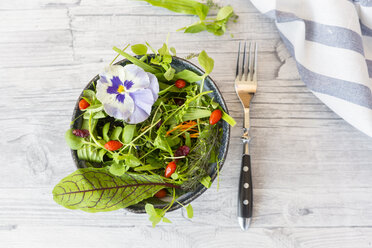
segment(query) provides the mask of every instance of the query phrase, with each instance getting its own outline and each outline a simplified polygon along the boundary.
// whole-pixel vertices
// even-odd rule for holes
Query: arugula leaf
[[[205,71],[205,72],[208,76],[212,71],[214,66],[214,60],[208,56],[206,52],[204,50],[199,54],[198,59],[198,61],[201,66],[202,66]]]
[[[221,8],[218,13],[216,19],[218,21],[226,19],[230,17],[233,13],[233,8],[230,6],[226,6],[222,8]]]
[[[207,109],[192,108],[188,108],[182,117],[182,121],[185,121],[199,119],[208,117],[211,115],[211,111]]]
[[[190,219],[193,218],[193,209],[190,203],[185,209],[186,209],[188,218]]]
[[[169,81],[172,80],[175,74],[175,69],[171,67],[169,67],[169,68],[164,74],[165,79]]]
[[[227,123],[233,127],[236,125],[236,121],[230,116],[225,112],[224,112],[222,108],[219,109],[222,111],[222,119],[227,122]]]
[[[187,27],[186,28],[184,32],[187,33],[198,33],[206,30],[207,29],[207,25],[206,27],[205,23],[201,23],[197,22],[198,23],[195,23]]]
[[[165,139],[164,135],[158,134],[154,141],[153,145],[158,148],[165,151],[170,153],[173,157],[173,152],[168,143],[166,137]]]
[[[84,144],[84,138],[76,136],[72,133],[73,129],[68,129],[65,134],[65,138],[66,142],[71,149],[74,150],[80,149]]]
[[[146,46],[142,44],[135,44],[137,45],[132,45],[131,48],[132,52],[137,55],[145,55],[147,54],[147,50],[148,50]]]
[[[174,12],[189,14],[194,15],[198,15],[201,20],[204,20],[208,14],[209,8],[207,5],[198,2],[193,0],[142,0],[154,5],[152,6],[162,7]]]
[[[201,80],[202,78],[202,76],[200,76],[193,72],[189,70],[185,69],[175,74],[175,79],[182,79],[190,83],[197,82]]]
[[[109,169],[109,172],[114,175],[118,176],[122,176],[128,169],[123,162],[123,161],[118,162],[120,163],[116,163],[116,162],[111,165]]]
[[[105,168],[86,168],[79,169],[63,179],[54,187],[53,192],[54,200],[59,204],[70,209],[79,209],[88,212],[100,212],[116,210],[139,202],[152,196],[161,189],[168,187],[179,187],[163,181],[160,176],[154,175],[150,175],[124,174],[119,177],[112,174]]]
[[[200,183],[204,185],[206,188],[210,188],[211,184],[212,184],[210,176],[206,176],[200,180]]]

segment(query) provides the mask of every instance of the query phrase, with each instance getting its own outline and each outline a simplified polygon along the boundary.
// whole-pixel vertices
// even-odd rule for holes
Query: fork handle
[[[253,200],[252,180],[251,171],[251,160],[250,155],[246,154],[243,154],[242,161],[240,176],[239,184],[238,199],[238,217],[243,218],[252,218]]]

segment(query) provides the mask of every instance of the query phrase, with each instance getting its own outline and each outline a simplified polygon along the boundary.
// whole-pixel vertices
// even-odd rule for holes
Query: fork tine
[[[249,42],[249,47],[248,62],[248,69],[247,80],[250,81],[251,81],[252,75],[252,59],[251,61],[252,57],[252,42]]]
[[[256,81],[257,81],[257,61],[258,45],[256,41],[255,44],[254,58],[253,71],[253,80]]]
[[[239,65],[240,51],[241,42],[239,42],[238,53],[237,59],[236,72],[236,78],[238,78],[239,74]]]
[[[246,56],[246,45],[247,45],[245,41],[244,46],[243,52],[242,65],[242,70],[240,79],[243,80],[244,78],[244,76],[246,73],[245,74],[246,70],[245,66]]]

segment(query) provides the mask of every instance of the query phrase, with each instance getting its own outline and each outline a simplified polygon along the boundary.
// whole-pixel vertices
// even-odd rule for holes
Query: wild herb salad
[[[161,221],[170,222],[164,215],[182,193],[193,190],[202,183],[207,189],[211,185],[210,170],[210,163],[218,163],[219,143],[221,136],[221,120],[233,125],[235,121],[225,113],[219,104],[207,95],[213,91],[204,91],[204,81],[213,69],[214,61],[203,50],[198,56],[199,63],[206,72],[201,76],[187,69],[178,71],[171,66],[172,58],[177,52],[166,43],[157,51],[147,43],[130,46],[132,51],[136,57],[124,52],[129,46],[122,50],[114,47],[115,51],[131,62],[124,65],[110,65],[99,76],[99,80],[93,82],[89,89],[85,90],[79,104],[81,115],[77,118],[83,121],[80,128],[67,130],[65,138],[71,149],[76,150],[78,158],[84,162],[87,168],[79,169],[62,180],[53,190],[54,200],[67,208],[83,210],[89,212],[110,211],[130,206],[152,197],[163,199],[167,196],[170,200],[163,209],[157,209],[150,203],[146,203],[145,208],[154,226]],[[192,217],[192,208],[190,204],[186,208],[189,217]],[[148,49],[153,53],[148,55]]]

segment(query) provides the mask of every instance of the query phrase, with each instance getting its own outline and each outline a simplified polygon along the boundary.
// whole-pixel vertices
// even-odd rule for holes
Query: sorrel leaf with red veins
[[[98,212],[111,211],[126,207],[137,203],[152,196],[162,188],[171,187],[179,187],[174,185],[166,183],[162,180],[160,176],[152,175],[125,174],[121,176],[114,176],[104,168],[83,168],[74,172],[60,181],[53,190],[54,200],[59,204],[70,209],[79,209],[88,212]]]

